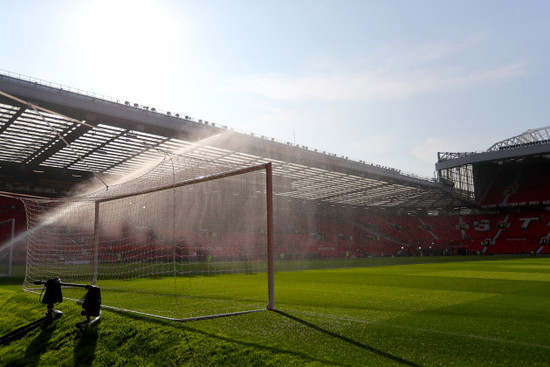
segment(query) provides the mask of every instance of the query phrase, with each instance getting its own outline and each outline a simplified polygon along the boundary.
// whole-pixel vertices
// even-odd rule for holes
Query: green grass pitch
[[[25,336],[6,345],[0,345],[0,366],[138,366],[188,365],[273,366],[306,365],[367,366],[550,366],[550,258],[528,257],[507,258],[475,257],[465,259],[449,258],[370,259],[344,264],[357,266],[344,268],[286,271],[284,262],[277,265],[275,277],[275,310],[186,323],[172,322],[104,309],[101,323],[84,330],[75,329],[74,324],[79,320],[80,306],[74,302],[66,301],[55,307],[64,312],[63,317],[46,327],[33,330]],[[0,278],[0,336],[43,316],[46,307],[38,302],[38,295],[21,291],[22,277]]]

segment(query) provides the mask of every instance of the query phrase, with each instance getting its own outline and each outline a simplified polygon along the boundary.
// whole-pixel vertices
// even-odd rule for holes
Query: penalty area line
[[[482,336],[478,335],[468,334],[424,328],[415,327],[371,321],[356,319],[326,315],[322,315],[311,313],[282,310],[278,310],[291,314],[297,314],[322,318],[353,322],[383,326],[412,330],[426,332],[470,338],[496,342],[520,345],[545,349],[550,349],[550,346],[524,342]]]

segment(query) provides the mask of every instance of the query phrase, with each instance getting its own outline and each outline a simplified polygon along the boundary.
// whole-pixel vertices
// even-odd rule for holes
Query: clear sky
[[[0,0],[2,44],[0,48],[0,69],[226,125],[243,131],[256,133],[356,159],[399,169],[432,178],[438,151],[483,151],[496,142],[520,134],[526,129],[550,126],[550,1],[352,0],[99,0],[95,1],[63,0]]]

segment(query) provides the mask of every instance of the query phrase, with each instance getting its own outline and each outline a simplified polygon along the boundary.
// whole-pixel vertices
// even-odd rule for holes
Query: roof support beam
[[[0,134],[4,133],[25,111],[26,109],[26,107],[20,107],[20,109],[9,119],[7,123],[0,127]]]
[[[65,169],[66,168],[70,167],[80,161],[84,161],[85,162],[86,157],[87,157],[96,152],[100,150],[107,145],[122,136],[127,134],[129,132],[125,130],[113,136],[109,139],[86,153],[76,157],[71,161],[65,165]]]
[[[55,139],[51,140],[42,148],[38,154],[32,156],[24,162],[27,165],[34,167],[38,166],[45,160],[60,150],[66,147],[66,143],[70,145],[74,141],[91,129],[89,126],[83,125],[79,125],[75,128],[69,132],[69,128],[64,129],[64,131],[58,134],[64,137],[64,141],[56,136]]]
[[[131,159],[136,157],[148,150],[150,149],[154,149],[159,146],[163,143],[169,140],[170,139],[166,137],[156,144],[152,146],[148,146],[144,145],[143,149],[140,150],[132,154],[127,156],[123,159],[117,162],[112,164],[104,169],[104,173],[115,167],[130,160]]]

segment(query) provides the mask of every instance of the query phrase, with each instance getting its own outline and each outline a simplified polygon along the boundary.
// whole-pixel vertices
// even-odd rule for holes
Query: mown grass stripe
[[[507,343],[545,349],[550,349],[550,345],[543,345],[517,341],[489,337],[478,335],[466,334],[454,332],[431,329],[384,323],[372,321],[341,317],[329,315],[325,315],[287,310],[276,310],[279,311],[290,314],[297,314],[307,316],[337,320],[341,321],[354,322],[373,325],[404,329],[441,334],[452,336],[465,337],[503,343]]]

